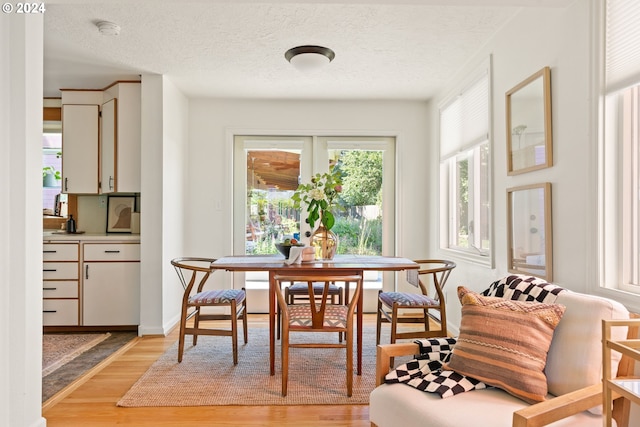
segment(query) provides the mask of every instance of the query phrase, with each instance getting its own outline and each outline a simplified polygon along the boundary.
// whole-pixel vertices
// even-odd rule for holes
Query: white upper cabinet
[[[99,156],[98,152],[99,124],[99,105],[89,105],[67,104],[62,106],[62,147],[63,151],[62,164],[62,189],[63,193],[80,194],[98,194],[98,166]]]
[[[140,193],[140,121],[141,115],[140,82],[117,82],[103,90],[62,90],[63,118],[63,192],[73,194],[94,194],[120,192],[125,193]]]
[[[140,192],[140,163],[141,159],[140,146],[141,133],[140,129],[141,111],[141,87],[139,82],[119,82],[106,89],[104,93],[105,102],[102,109],[101,188],[101,193],[119,192],[133,193]]]
[[[117,99],[114,98],[102,105],[101,116],[101,187],[102,193],[109,193],[117,191],[116,171],[117,143]]]

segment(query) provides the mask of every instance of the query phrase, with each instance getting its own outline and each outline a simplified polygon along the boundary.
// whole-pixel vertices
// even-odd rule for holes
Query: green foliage
[[[53,166],[45,166],[47,167],[43,167],[43,178],[50,174],[53,175],[56,180],[60,180],[61,178],[61,172],[56,170]]]
[[[342,180],[339,170],[334,169],[328,173],[317,174],[312,178],[310,183],[306,184],[300,184],[292,197],[295,208],[300,208],[303,204],[307,204],[307,221],[313,229],[317,220],[321,220],[322,224],[329,230],[335,225],[335,218],[334,211],[341,208],[339,204],[339,195],[342,190]]]
[[[382,243],[381,239],[382,233],[382,219],[368,220],[364,218],[359,219],[351,218],[339,218],[336,223],[334,231],[339,237],[338,253],[343,254],[374,255],[381,255],[382,251]]]
[[[382,171],[383,153],[379,151],[348,150],[342,153],[341,159],[338,168],[343,172],[343,190],[341,197],[347,206],[356,206],[375,205],[379,202],[383,178]]]

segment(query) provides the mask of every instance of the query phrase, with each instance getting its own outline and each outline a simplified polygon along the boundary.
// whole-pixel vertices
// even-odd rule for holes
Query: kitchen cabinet
[[[116,178],[117,134],[117,99],[114,98],[102,105],[101,114],[101,149],[100,153],[101,165],[101,192],[106,193],[115,192],[117,183]]]
[[[139,243],[83,243],[82,279],[83,287],[82,322],[83,326],[127,326],[139,324],[140,299],[140,247]]]
[[[119,82],[105,89],[101,115],[101,193],[108,193],[117,192],[134,193],[140,192],[141,132],[140,122],[141,118],[141,88],[139,82]]]
[[[80,321],[79,286],[79,243],[51,243],[43,245],[43,326],[78,326]]]
[[[63,192],[73,194],[139,193],[141,188],[140,184],[141,140],[141,91],[140,82],[116,82],[107,88],[100,90],[62,90],[63,154],[62,160]]]
[[[62,163],[62,192],[70,194],[97,194],[99,189],[98,177],[99,117],[99,105],[62,104],[62,148],[63,152]]]

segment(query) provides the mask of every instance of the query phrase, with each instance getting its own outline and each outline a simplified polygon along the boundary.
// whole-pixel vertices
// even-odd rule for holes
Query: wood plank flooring
[[[47,407],[44,412],[48,427],[77,427],[112,426],[116,425],[141,427],[198,426],[237,426],[250,427],[257,426],[312,427],[347,426],[360,427],[371,426],[368,420],[369,408],[365,405],[273,406],[238,406],[125,408],[115,406],[117,402],[160,355],[177,340],[178,332],[175,330],[166,337],[143,337],[125,352],[119,355],[94,376],[78,385],[72,392],[52,406]],[[249,315],[249,327],[267,322],[267,315]],[[365,314],[365,325],[375,325],[375,314]]]

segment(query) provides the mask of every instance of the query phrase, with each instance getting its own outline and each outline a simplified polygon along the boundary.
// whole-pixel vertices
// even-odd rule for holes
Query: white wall
[[[283,101],[191,99],[189,110],[189,196],[187,201],[185,255],[216,257],[232,254],[232,152],[232,134],[237,133],[243,134],[354,135],[397,135],[397,186],[399,190],[396,210],[398,221],[397,254],[411,258],[428,256],[428,225],[432,209],[427,198],[429,124],[430,108],[428,103],[412,101]],[[244,221],[243,212],[237,220]]]
[[[41,415],[42,325],[42,270],[41,169],[43,50],[43,15],[19,15],[3,13],[0,17],[0,93],[0,171],[2,178],[0,196],[8,208],[0,211],[0,353],[0,427],[26,426],[46,426],[46,421]]]
[[[171,259],[184,255],[183,243],[186,220],[184,216],[191,208],[184,201],[187,188],[185,181],[186,173],[186,155],[188,139],[187,119],[188,115],[188,101],[167,77],[156,75],[142,75],[142,121],[141,204],[141,321],[139,329],[140,335],[165,334],[178,322],[182,295],[182,288],[170,263]]]
[[[185,229],[188,223],[187,214],[192,208],[187,202],[187,196],[192,186],[186,182],[188,167],[187,161],[188,129],[188,117],[189,113],[188,100],[175,86],[169,79],[164,78],[163,91],[163,163],[162,212],[163,222],[162,235],[163,255],[161,260],[163,273],[163,323],[165,332],[179,321],[183,289],[179,283],[177,275],[170,263],[171,259],[184,255],[184,243]]]
[[[593,131],[595,94],[593,64],[595,52],[592,46],[592,1],[577,1],[567,9],[541,9],[525,8],[494,37],[469,63],[434,101],[436,106],[475,65],[492,55],[493,65],[493,201],[495,257],[495,269],[485,268],[457,259],[448,251],[439,250],[436,239],[430,241],[430,252],[456,261],[458,265],[447,286],[448,318],[455,332],[460,320],[460,312],[456,294],[456,286],[464,285],[478,291],[483,290],[494,280],[507,274],[506,189],[522,185],[545,182],[552,182],[553,270],[555,283],[578,292],[594,292],[597,275],[597,170],[595,160],[597,140]],[[508,176],[506,170],[505,92],[544,66],[551,67],[553,142],[554,167],[514,176]],[[431,204],[437,204],[438,183],[434,179],[430,185]],[[437,148],[434,143],[431,167],[437,168],[436,152]],[[618,299],[632,308],[638,301]],[[440,225],[433,221],[430,225],[433,236]],[[432,121],[437,122],[437,108],[433,109]],[[437,142],[437,134],[434,126],[431,136]]]

